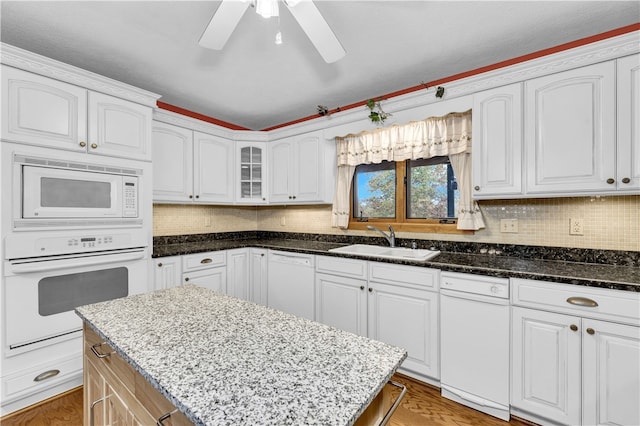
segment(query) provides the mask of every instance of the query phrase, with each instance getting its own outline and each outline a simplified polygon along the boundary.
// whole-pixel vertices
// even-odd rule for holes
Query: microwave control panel
[[[123,182],[123,217],[138,217],[138,182],[137,178],[132,178],[124,177]]]

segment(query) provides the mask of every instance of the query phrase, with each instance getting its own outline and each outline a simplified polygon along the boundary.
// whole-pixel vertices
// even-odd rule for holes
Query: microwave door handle
[[[80,257],[44,261],[20,263],[12,263],[10,266],[10,271],[15,274],[39,272],[43,272],[55,270],[106,264],[119,263],[142,259],[145,257],[145,250],[135,252],[107,255]]]

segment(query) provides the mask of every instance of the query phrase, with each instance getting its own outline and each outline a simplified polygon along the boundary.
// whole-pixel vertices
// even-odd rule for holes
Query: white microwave
[[[27,165],[22,166],[22,219],[86,218],[138,218],[138,177],[101,171],[84,171],[62,168],[55,168]]]
[[[3,227],[6,232],[83,229],[142,228],[145,220],[149,220],[144,192],[148,190],[151,177],[150,164],[130,160],[102,157],[33,147],[23,146],[2,142],[3,150],[2,193],[11,195],[11,203],[3,203]]]

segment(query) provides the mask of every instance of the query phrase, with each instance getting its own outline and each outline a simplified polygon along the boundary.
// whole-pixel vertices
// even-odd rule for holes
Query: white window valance
[[[442,117],[434,117],[401,125],[395,125],[388,127],[335,138],[337,145],[338,167],[345,165],[375,164],[385,161],[403,161],[409,159],[421,159],[439,156],[447,156],[464,152],[471,152],[471,137],[472,131],[471,110],[461,113],[452,113]]]
[[[484,223],[477,203],[473,202],[471,190],[471,155],[472,129],[471,110],[460,113],[451,113],[441,117],[432,117],[402,125],[397,125],[335,138],[337,146],[337,183],[332,214],[332,227],[348,228],[350,213],[350,190],[356,166],[362,164],[377,164],[383,161],[399,161],[431,158],[437,156],[449,156],[457,180],[460,197],[458,208],[458,229],[468,229],[475,230],[484,228]]]

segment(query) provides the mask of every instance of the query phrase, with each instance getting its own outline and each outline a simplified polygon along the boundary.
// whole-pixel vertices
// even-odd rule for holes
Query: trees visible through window
[[[353,220],[361,220],[383,221],[391,223],[411,222],[415,223],[426,222],[433,222],[433,219],[454,219],[459,196],[454,173],[447,157],[434,157],[429,159],[394,162],[385,161],[379,164],[360,165],[356,167],[352,188],[353,202],[352,214]]]

